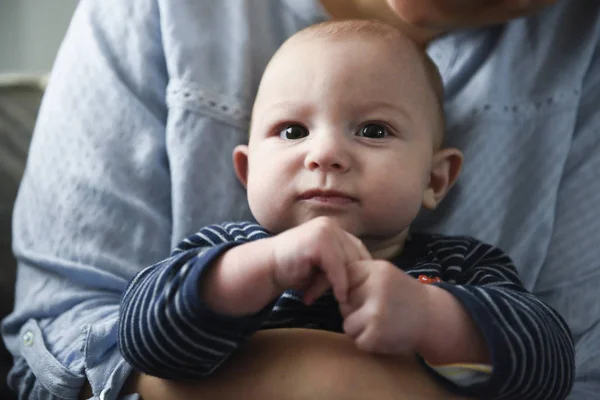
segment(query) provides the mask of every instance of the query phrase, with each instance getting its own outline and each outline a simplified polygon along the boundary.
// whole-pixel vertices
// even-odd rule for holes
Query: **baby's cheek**
[[[260,223],[260,219],[264,213],[265,204],[268,200],[268,193],[265,187],[264,181],[258,177],[254,175],[250,175],[248,182],[247,189],[247,196],[249,205],[253,215],[258,221]]]
[[[258,175],[249,180],[248,189],[248,202],[253,216],[261,226],[272,232],[280,231],[279,222],[284,221],[286,218],[282,213],[284,209],[283,204],[285,203],[284,190],[278,186],[277,182],[273,180],[275,177]]]
[[[410,223],[416,216],[421,209],[423,194],[422,183],[416,180],[403,179],[402,185],[395,186],[391,185],[382,188],[379,198],[381,202],[380,209],[383,211],[387,210],[387,217],[402,223],[406,222]]]

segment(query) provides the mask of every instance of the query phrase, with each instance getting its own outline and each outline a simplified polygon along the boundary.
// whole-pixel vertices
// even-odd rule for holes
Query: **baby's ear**
[[[247,187],[248,175],[248,145],[239,145],[234,148],[232,156],[233,160],[233,164],[236,175],[241,184],[245,187]]]
[[[436,152],[433,157],[429,183],[423,197],[423,207],[427,209],[432,210],[436,208],[457,180],[463,163],[463,156],[459,149],[453,148],[445,148]]]

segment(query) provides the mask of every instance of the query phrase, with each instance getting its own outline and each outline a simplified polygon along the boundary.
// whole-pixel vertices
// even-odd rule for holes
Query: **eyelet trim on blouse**
[[[220,121],[245,130],[249,128],[250,117],[249,106],[245,106],[240,100],[199,87],[193,83],[180,80],[171,80],[167,89],[167,103],[170,108],[179,107],[192,112],[205,114]]]

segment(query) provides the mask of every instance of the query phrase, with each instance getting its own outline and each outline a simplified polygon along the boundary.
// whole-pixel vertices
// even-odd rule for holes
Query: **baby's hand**
[[[351,263],[349,270],[349,285],[348,300],[344,302],[340,301],[340,310],[344,318],[344,330],[354,341],[357,347],[365,351],[395,355],[413,354],[419,346],[426,327],[430,302],[428,294],[429,286],[420,283],[386,260],[370,260]]]
[[[273,271],[272,276],[276,285],[283,290],[288,289],[304,290],[304,300],[308,305],[331,287],[338,301],[346,301],[348,289],[348,263],[371,259],[370,253],[359,239],[344,230],[329,217],[318,217],[272,238],[273,250]]]

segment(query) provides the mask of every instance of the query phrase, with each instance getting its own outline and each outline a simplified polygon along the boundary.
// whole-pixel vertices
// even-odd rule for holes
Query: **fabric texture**
[[[17,263],[11,251],[11,221],[13,205],[17,194],[18,185],[24,170],[30,140],[43,90],[43,82],[36,77],[25,80],[19,77],[10,75],[0,75],[0,224],[0,318],[4,317],[12,310]],[[0,377],[5,377],[10,369],[13,360],[9,352],[0,343]],[[9,391],[4,378],[0,383],[0,398],[7,400],[17,397]]]
[[[216,313],[203,302],[199,288],[206,272],[221,255],[231,247],[270,237],[269,233],[259,225],[247,222],[215,225],[206,227],[182,241],[169,258],[140,272],[128,286],[121,302],[118,339],[120,351],[128,362],[143,373],[175,380],[201,379],[213,373],[250,336],[260,329],[289,328],[311,328],[343,333],[343,320],[336,301],[330,291],[309,306],[303,303],[301,293],[289,290],[254,316],[232,317]],[[430,234],[412,234],[403,252],[391,262],[416,279],[421,275],[442,280],[437,285],[454,295],[469,314],[484,337],[489,349],[493,371],[487,380],[464,385],[446,376],[433,374],[458,395],[489,399],[564,399],[571,387],[574,374],[574,351],[571,334],[563,318],[523,288],[513,263],[501,250],[468,237],[454,237]]]
[[[11,386],[25,399],[74,399],[87,377],[97,398],[115,399],[131,368],[117,350],[118,305],[129,281],[144,268],[164,259],[175,244],[201,227],[220,221],[251,219],[245,196],[232,171],[230,154],[235,145],[245,142],[251,106],[262,72],[270,56],[287,37],[307,25],[327,18],[316,0],[232,0],[210,1],[180,0],[86,0],[80,2],[57,58],[39,115],[14,214],[13,246],[19,265],[15,311],[2,322],[3,341],[17,360],[8,378]],[[600,167],[600,54],[600,3],[594,0],[561,0],[539,14],[489,28],[457,32],[434,42],[428,50],[440,68],[446,89],[447,143],[461,148],[466,159],[459,182],[438,210],[420,217],[415,229],[453,235],[469,235],[504,249],[515,262],[525,287],[564,315],[575,338],[577,375],[570,399],[595,399],[600,389],[600,269],[597,244],[600,240],[600,181],[595,177]]]

